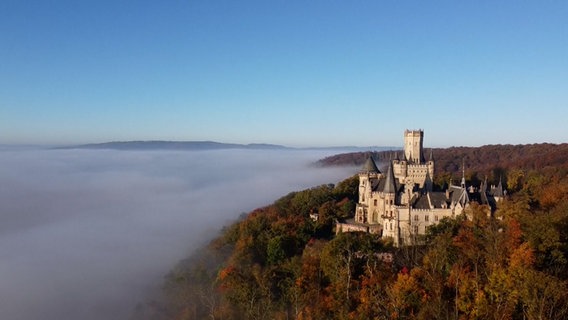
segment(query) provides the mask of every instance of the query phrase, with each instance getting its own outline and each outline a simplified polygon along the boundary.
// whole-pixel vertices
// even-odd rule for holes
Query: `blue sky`
[[[568,1],[161,1],[47,1],[3,0],[0,5],[0,144],[67,144],[127,140],[210,140],[239,143],[274,143],[292,146],[379,145],[401,145],[403,129],[424,128],[426,146],[478,145],[504,143],[568,142]]]

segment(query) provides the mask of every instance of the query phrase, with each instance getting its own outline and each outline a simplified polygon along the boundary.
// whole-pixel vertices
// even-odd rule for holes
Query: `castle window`
[[[426,215],[425,217],[425,221],[429,221],[429,215]]]
[[[438,221],[438,217],[436,214],[434,217],[435,222],[436,221]]]
[[[390,226],[390,230],[392,231],[393,230],[392,223],[391,221]]]
[[[374,202],[374,206],[377,206],[377,199],[375,199]]]
[[[418,226],[414,226],[414,233],[416,233],[417,235],[419,228],[418,230]]]
[[[414,216],[414,221],[419,221],[419,216],[417,215]]]

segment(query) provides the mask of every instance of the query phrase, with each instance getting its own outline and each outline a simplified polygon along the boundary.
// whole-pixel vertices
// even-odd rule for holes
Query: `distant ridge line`
[[[77,145],[71,146],[59,147],[55,149],[101,149],[124,150],[209,150],[232,149],[289,149],[288,147],[272,144],[242,144],[224,143],[212,141],[170,141],[153,140],[149,141],[118,141],[99,143]]]
[[[466,172],[477,172],[482,177],[502,168],[514,168],[526,170],[539,170],[545,167],[564,168],[568,169],[568,143],[555,144],[549,143],[538,143],[536,144],[499,144],[474,147],[424,148],[428,152],[432,152],[435,163],[435,172],[460,173],[465,162]],[[392,152],[386,151],[373,151],[369,152],[355,152],[338,154],[321,159],[315,163],[319,166],[362,166],[368,157],[372,156],[375,161],[387,163],[392,159]]]
[[[217,141],[173,141],[153,140],[141,141],[116,141],[100,143],[85,144],[59,147],[53,149],[96,149],[100,150],[104,149],[117,150],[213,150],[236,149],[265,150],[317,150],[358,151],[377,151],[395,149],[400,149],[396,147],[382,147],[374,146],[364,147],[348,146],[326,147],[313,147],[297,148],[274,144],[258,143],[242,144],[215,142]]]

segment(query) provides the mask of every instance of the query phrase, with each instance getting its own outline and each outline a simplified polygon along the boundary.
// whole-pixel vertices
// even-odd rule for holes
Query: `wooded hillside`
[[[463,161],[466,166],[466,171],[489,175],[497,168],[506,169],[517,168],[527,170],[541,169],[545,167],[568,168],[568,144],[548,144],[515,145],[488,145],[480,147],[458,147],[425,149],[424,156],[428,160],[431,153],[435,162],[435,171],[442,173],[460,173]],[[319,160],[316,164],[324,166],[343,166],[347,165],[360,166],[371,154],[378,163],[384,163],[397,156],[402,159],[403,154],[402,150],[389,151],[345,153],[332,156]]]
[[[454,174],[464,158],[472,179],[482,172],[498,173],[508,180],[510,195],[498,208],[493,218],[488,215],[489,208],[474,204],[466,211],[470,218],[446,219],[429,229],[423,245],[395,248],[387,241],[368,234],[352,233],[335,235],[332,228],[334,219],[352,214],[357,196],[358,177],[349,178],[336,186],[326,185],[289,194],[269,206],[255,210],[238,222],[224,229],[219,237],[180,264],[168,275],[164,289],[167,299],[142,306],[134,317],[139,319],[347,319],[568,319],[568,169],[567,145],[533,145],[529,146],[489,146],[478,148],[434,149],[439,174]],[[364,160],[366,155],[355,156],[351,154],[328,158],[327,163],[334,163],[336,158]],[[319,221],[312,221],[309,213],[319,213]],[[386,153],[380,153],[377,159],[384,159]]]

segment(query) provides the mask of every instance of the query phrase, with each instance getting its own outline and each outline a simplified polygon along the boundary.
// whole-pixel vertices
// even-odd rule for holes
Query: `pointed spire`
[[[431,147],[430,150],[429,161],[433,162],[434,160],[433,155],[433,151]]]
[[[386,193],[396,193],[395,179],[394,175],[392,162],[389,162],[384,188],[383,192]]]
[[[462,159],[462,174],[461,187],[464,188],[466,187],[465,176],[465,161],[466,160]]]
[[[380,173],[379,169],[377,168],[376,164],[373,159],[371,155],[370,155],[363,166],[362,171],[368,173]]]
[[[497,187],[494,191],[493,195],[496,197],[503,197],[503,192],[502,177],[500,177],[499,183]]]
[[[427,171],[426,174],[424,185],[425,191],[428,192],[432,192],[433,190],[433,182],[430,176],[429,171]]]
[[[480,191],[481,203],[484,204],[489,204],[489,201],[487,197],[488,196],[487,191],[487,177],[486,175],[484,181],[482,181],[480,187]]]

